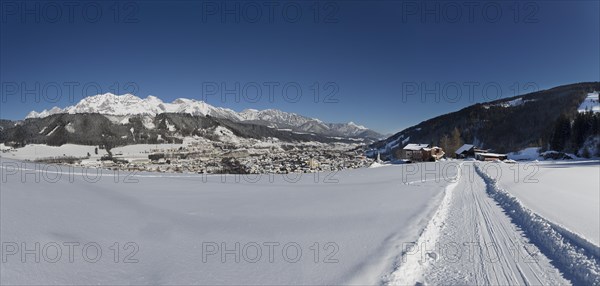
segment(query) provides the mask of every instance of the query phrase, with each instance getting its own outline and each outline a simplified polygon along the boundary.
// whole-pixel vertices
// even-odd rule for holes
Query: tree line
[[[586,111],[573,115],[561,114],[556,121],[554,127],[552,137],[548,145],[549,149],[559,151],[574,153],[583,157],[600,156],[600,140],[595,142],[596,146],[591,145],[586,143],[589,139],[600,136],[600,113],[595,113],[591,111]],[[595,154],[591,153],[595,148]]]

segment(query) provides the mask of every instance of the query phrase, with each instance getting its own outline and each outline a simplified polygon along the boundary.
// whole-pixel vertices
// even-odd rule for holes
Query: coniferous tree
[[[576,115],[572,125],[571,136],[571,145],[574,150],[578,150],[583,144],[586,138],[587,128],[586,112],[584,113],[580,113]]]
[[[554,130],[551,142],[551,149],[558,151],[561,151],[565,149],[567,140],[569,139],[571,133],[571,129],[570,120],[565,114],[561,114],[556,121]]]

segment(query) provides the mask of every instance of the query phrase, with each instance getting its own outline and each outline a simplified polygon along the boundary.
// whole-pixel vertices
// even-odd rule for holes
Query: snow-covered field
[[[101,149],[98,149],[98,154],[95,154],[95,148],[98,146],[93,146],[70,144],[65,144],[61,146],[50,146],[43,144],[29,144],[24,147],[10,150],[6,153],[1,153],[0,156],[2,157],[20,160],[31,160],[31,161],[44,158],[57,157],[75,157],[82,158],[90,154],[90,159],[98,159],[103,155],[107,154],[105,150]]]
[[[316,174],[252,177],[144,173],[116,175],[107,171],[96,182],[94,169],[58,169],[34,165],[3,158],[0,194],[0,238],[2,245],[1,284],[102,284],[305,285],[355,284],[426,285],[452,284],[457,285],[494,285],[600,284],[600,252],[598,246],[600,230],[600,161],[523,162],[514,164],[448,160],[436,163],[394,165],[382,164],[375,168]]]
[[[517,198],[528,208],[554,223],[563,227],[600,246],[600,161],[595,160],[587,161],[549,161],[533,162],[514,165],[502,164],[496,164],[502,169],[488,168],[490,175],[495,177],[500,169],[502,174],[498,178],[499,185]]]
[[[57,168],[43,168],[38,172],[30,171],[36,166],[28,162],[21,171],[13,169],[23,163],[3,158],[0,197],[0,237],[2,244],[1,284],[27,284],[127,284],[276,285],[374,284],[378,284],[400,259],[402,242],[415,240],[437,207],[449,182],[441,178],[438,183],[431,174],[422,183],[420,173],[401,165],[346,171],[335,174],[303,175],[296,183],[293,176],[264,176],[254,183],[254,177],[241,178],[237,184],[234,176],[221,176],[141,174],[131,177],[106,173],[95,183],[95,170],[88,170],[87,177],[81,168],[60,176]],[[453,178],[457,168],[445,168],[446,177]]]

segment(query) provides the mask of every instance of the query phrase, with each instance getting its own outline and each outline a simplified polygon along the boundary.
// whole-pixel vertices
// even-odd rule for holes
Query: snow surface
[[[522,160],[523,161],[530,161],[537,160],[541,157],[539,153],[540,148],[538,147],[529,147],[522,150],[515,152],[508,153],[507,156],[509,159],[518,161]]]
[[[516,197],[503,188],[498,182],[500,171],[491,176],[486,170],[489,164],[476,167],[477,173],[485,180],[487,192],[510,217],[514,225],[518,226],[543,254],[551,259],[554,266],[558,269],[576,285],[600,285],[600,248],[587,240],[563,227],[555,224],[527,207]],[[531,254],[531,247],[526,248]],[[596,227],[593,223],[591,227]],[[519,268],[519,273],[523,273]]]
[[[0,151],[5,151],[12,150],[13,148],[9,146],[7,146],[3,143],[0,143]]]
[[[388,285],[537,285],[570,284],[552,264],[550,259],[541,254],[535,245],[532,245],[522,231],[512,223],[511,219],[487,193],[488,185],[484,178],[474,171],[474,163],[464,161],[459,181],[447,187],[445,196],[435,215],[412,248],[405,247],[405,254],[399,266],[386,281]]]
[[[54,157],[79,157],[77,158],[87,157],[88,152],[91,156],[91,158],[99,158],[103,155],[107,154],[106,150],[98,149],[98,155],[95,154],[95,149],[97,146],[80,145],[72,144],[66,144],[59,146],[50,146],[43,144],[29,144],[21,148],[12,149],[10,153],[1,154],[2,157],[20,160],[29,160],[33,161],[39,159]]]
[[[80,252],[71,263],[65,253],[58,263],[22,261],[21,255],[8,255],[1,267],[0,284],[96,284],[311,285],[351,284],[430,285],[448,284],[469,285],[495,284],[499,285],[600,284],[600,212],[600,161],[560,161],[507,164],[456,160],[417,164],[379,164],[369,168],[332,173],[249,176],[140,173],[116,173],[104,170],[96,182],[96,169],[49,169],[0,157],[2,185],[0,189],[0,240],[4,243],[26,243],[29,250],[38,241],[42,246],[55,242],[99,243],[103,252],[102,260],[95,263],[86,262]],[[122,249],[116,264],[111,247],[116,241],[123,247],[128,241],[139,247],[134,257],[136,263],[123,263],[124,256],[132,249]],[[239,251],[251,244],[250,254],[241,253],[236,263],[234,254],[223,254],[222,247],[236,250],[235,242],[240,242]],[[296,262],[289,262],[295,249],[283,256],[283,245],[295,244],[303,252]],[[130,154],[153,147],[136,145],[115,152]],[[206,256],[206,243],[220,247],[215,255]],[[271,256],[265,243],[280,243]],[[258,261],[248,261],[255,256],[256,244],[262,252]],[[538,150],[528,149],[522,152],[523,157]],[[318,243],[319,255],[315,258],[314,243]],[[459,163],[462,172],[455,172]]]
[[[218,127],[215,127],[213,133],[217,136],[218,136],[219,141],[224,142],[239,143],[241,138],[237,137],[231,130],[225,127],[220,126],[216,126]]]
[[[360,130],[364,130],[369,129],[362,125],[359,125],[351,121],[346,124],[349,126],[354,127]]]
[[[599,93],[598,92],[594,92],[592,93],[588,93],[587,97],[584,100],[578,108],[578,112],[592,111],[595,113],[600,111]]]
[[[534,99],[526,100],[522,99],[524,98],[519,97],[512,100],[500,102],[501,103],[491,104],[486,104],[482,106],[486,109],[488,109],[492,106],[496,106],[505,108],[509,108],[519,106],[524,104],[528,102],[535,101]]]
[[[523,163],[513,166],[501,164],[496,165],[501,171],[501,175],[498,180],[499,185],[520,200],[524,206],[552,222],[575,233],[596,245],[600,247],[600,163],[597,159],[587,161],[550,161]],[[490,168],[489,172],[495,177],[496,168]]]
[[[517,99],[512,100],[502,103],[501,106],[506,107],[512,107],[521,105],[526,102],[528,101],[521,98],[517,98]]]
[[[405,138],[407,139],[402,140],[402,143],[403,145],[407,143],[410,139],[410,137]]]
[[[54,127],[48,134],[45,135],[48,136],[49,136],[53,134],[60,126],[58,125],[56,127],[55,125],[55,129]]]
[[[73,126],[71,122],[69,122],[65,127],[66,131],[70,133],[75,133],[75,128]]]
[[[102,284],[257,285],[261,284],[284,285],[379,284],[382,278],[389,273],[401,254],[399,250],[403,242],[415,241],[438,205],[449,182],[445,180],[421,179],[421,174],[411,175],[403,171],[406,165],[398,165],[381,168],[352,170],[335,173],[320,173],[315,183],[315,174],[304,175],[296,182],[295,175],[283,176],[244,177],[236,184],[236,176],[173,175],[142,173],[129,177],[105,173],[96,183],[77,173],[84,170],[75,168],[74,176],[62,176],[55,183],[44,180],[36,184],[32,162],[23,166],[27,171],[22,174],[9,169],[19,162],[2,158],[2,182],[0,206],[0,241],[5,242],[25,243],[31,249],[36,241],[43,246],[52,243],[76,242],[81,244],[76,249],[73,262],[69,262],[65,246],[59,263],[33,262],[31,255],[25,264],[18,255],[8,255],[6,263],[1,264],[1,284],[41,284],[45,285]],[[235,263],[235,255],[209,255],[203,263],[203,243],[226,243],[227,249],[234,249],[237,241],[241,247],[254,243],[261,245],[262,257],[254,264],[244,259],[256,257],[252,248]],[[80,252],[84,244],[98,242],[103,252],[101,260],[95,263],[86,262]],[[297,258],[292,247],[285,258],[282,253],[283,245],[297,243],[303,254],[295,263],[284,259]],[[129,241],[140,247],[133,257],[137,263],[123,263],[123,259],[135,249],[122,249]],[[119,263],[114,263],[114,252],[109,248],[116,242],[120,243]],[[262,245],[269,242],[280,243],[274,250],[271,264],[268,248]],[[311,246],[319,242],[316,261]],[[444,163],[427,163],[431,170],[435,165]],[[25,173],[26,183],[20,180]]]

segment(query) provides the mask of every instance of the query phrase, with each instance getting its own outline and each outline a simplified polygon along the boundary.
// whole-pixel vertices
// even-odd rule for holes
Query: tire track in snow
[[[473,165],[467,162],[469,168],[463,168],[459,181],[448,188],[443,202],[419,239],[416,247],[404,254],[403,262],[386,283],[392,285],[420,285],[424,284],[465,285],[529,285],[570,284],[542,253],[525,236],[522,230],[514,224],[504,211],[486,192],[487,185],[483,178],[477,174],[469,175],[465,173],[473,170]]]

